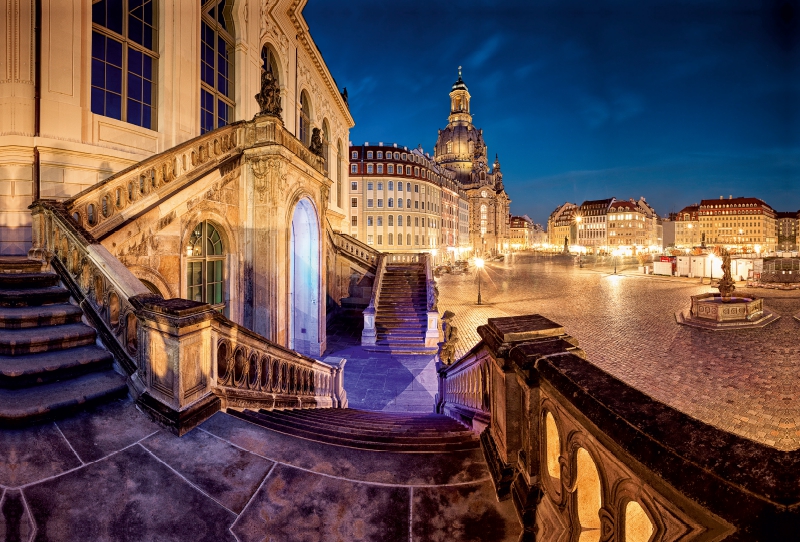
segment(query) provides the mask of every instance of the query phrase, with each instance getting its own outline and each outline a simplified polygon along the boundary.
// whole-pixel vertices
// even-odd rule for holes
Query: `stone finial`
[[[261,87],[259,93],[254,96],[259,105],[260,109],[259,115],[269,115],[280,116],[282,112],[280,92],[277,80],[273,76],[271,72],[262,69],[261,80]]]

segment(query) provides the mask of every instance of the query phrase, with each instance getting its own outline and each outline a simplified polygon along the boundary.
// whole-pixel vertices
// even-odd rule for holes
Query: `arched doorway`
[[[289,322],[289,347],[303,354],[316,356],[320,356],[320,339],[319,335],[320,315],[320,261],[319,224],[315,207],[309,198],[302,198],[296,206],[292,217],[290,249]]]

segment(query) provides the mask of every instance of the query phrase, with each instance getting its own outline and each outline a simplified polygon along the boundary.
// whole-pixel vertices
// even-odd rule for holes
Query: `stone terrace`
[[[476,305],[477,287],[474,273],[463,275],[445,275],[439,279],[439,310],[453,310],[460,340],[457,349],[460,356],[480,340],[475,329],[490,317],[539,313],[564,326],[568,333],[578,339],[589,361],[654,398],[721,429],[785,450],[800,449],[800,322],[792,316],[800,314],[800,297],[797,293],[761,290],[749,292],[765,299],[765,305],[782,317],[764,329],[716,332],[689,328],[676,323],[674,313],[689,306],[689,296],[715,290],[694,280],[626,274],[617,276],[594,269],[579,269],[567,258],[549,258],[523,254],[507,258],[507,262],[487,264],[482,283],[483,306]]]

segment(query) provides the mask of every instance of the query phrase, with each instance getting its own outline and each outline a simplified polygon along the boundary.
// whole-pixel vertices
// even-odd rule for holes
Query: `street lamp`
[[[475,258],[475,264],[477,269],[478,277],[478,291],[477,304],[480,305],[482,304],[481,293],[481,271],[484,265],[484,260],[481,258]]]

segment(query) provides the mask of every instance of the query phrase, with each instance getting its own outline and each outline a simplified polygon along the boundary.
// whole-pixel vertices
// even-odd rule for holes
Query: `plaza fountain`
[[[736,288],[731,273],[731,259],[728,251],[722,248],[722,260],[723,276],[717,285],[718,293],[708,293],[691,296],[691,305],[688,311],[680,311],[675,314],[678,323],[695,327],[714,330],[722,330],[756,328],[764,327],[780,318],[764,307],[763,299],[752,296],[736,296],[732,295]]]

